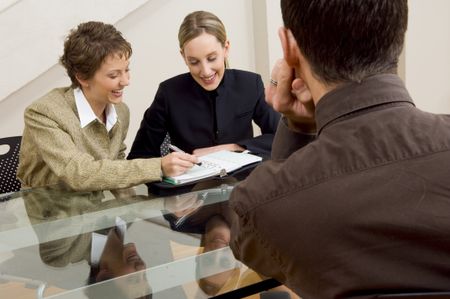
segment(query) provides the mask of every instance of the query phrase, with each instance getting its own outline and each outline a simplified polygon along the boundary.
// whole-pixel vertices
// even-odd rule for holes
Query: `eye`
[[[190,66],[191,65],[195,65],[199,63],[198,62],[197,60],[194,61],[193,60],[189,61]]]
[[[212,57],[208,57],[208,61],[211,62],[215,61],[217,58],[218,57],[214,56]]]

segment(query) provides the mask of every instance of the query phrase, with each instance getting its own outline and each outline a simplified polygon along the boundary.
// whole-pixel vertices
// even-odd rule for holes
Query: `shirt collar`
[[[75,88],[74,93],[75,101],[79,116],[81,129],[85,127],[93,121],[98,119],[80,88]],[[109,104],[106,108],[106,128],[108,133],[117,122],[117,114],[114,105]]]
[[[321,130],[328,124],[341,117],[360,110],[384,104],[399,102],[406,102],[414,106],[414,104],[409,94],[404,85],[403,81],[396,74],[380,74],[366,78],[359,83],[353,82],[346,84],[335,89],[323,96],[316,106],[316,119],[318,134],[320,134]]]
[[[90,260],[92,265],[98,265],[100,261],[103,251],[107,241],[107,235],[100,234],[95,232],[92,233],[91,251],[91,255]],[[119,234],[122,241],[125,241],[125,238],[127,226],[126,222],[117,215],[115,221],[116,225],[115,229],[117,234]]]

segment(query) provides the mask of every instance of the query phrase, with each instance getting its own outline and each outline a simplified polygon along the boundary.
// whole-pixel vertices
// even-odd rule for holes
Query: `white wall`
[[[103,0],[89,1],[85,0],[75,1],[45,0],[20,0],[3,7],[0,13],[0,36],[2,43],[0,50],[0,65],[4,65],[6,69],[20,69],[21,71],[12,72],[7,76],[3,76],[0,82],[0,99],[4,98],[45,71],[56,62],[62,50],[64,38],[70,29],[83,21],[95,19],[110,23],[115,22],[128,13],[143,4],[147,0]]]
[[[409,0],[409,21],[405,47],[405,79],[406,85],[417,106],[424,110],[436,113],[450,113],[450,1],[446,0],[431,0],[427,1],[419,0]]]
[[[283,23],[281,14],[280,5],[279,1],[266,0],[267,4],[267,19],[268,35],[267,37],[269,41],[269,65],[273,66],[278,59],[282,58],[283,54],[281,44],[279,39],[278,32],[279,28],[283,26]]]

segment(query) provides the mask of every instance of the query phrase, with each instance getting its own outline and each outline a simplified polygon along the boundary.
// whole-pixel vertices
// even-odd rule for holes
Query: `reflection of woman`
[[[67,192],[59,190],[35,188],[30,192],[26,192],[27,197],[24,203],[30,222],[35,230],[36,236],[39,241],[39,252],[42,262],[49,266],[63,270],[58,273],[58,278],[46,277],[47,282],[59,281],[70,278],[74,274],[72,265],[78,265],[82,268],[74,268],[78,275],[84,275],[84,264],[89,267],[89,284],[115,278],[110,284],[102,284],[98,287],[93,285],[88,286],[85,291],[90,298],[135,298],[151,292],[145,273],[141,271],[146,268],[145,262],[141,259],[133,242],[125,241],[128,229],[131,224],[127,225],[123,219],[135,219],[142,211],[135,204],[148,198],[142,197],[127,197],[110,200],[101,192]],[[149,209],[160,209],[163,203],[156,199],[150,202]],[[38,271],[29,273],[34,280],[42,274]],[[103,297],[99,295],[107,292],[113,292],[116,296]],[[82,287],[75,281],[71,281],[72,287]],[[111,215],[109,211],[120,214]]]
[[[137,298],[152,298],[149,294],[151,291],[146,278],[145,272],[146,266],[145,262],[141,259],[137,251],[134,243],[128,243],[124,244],[123,236],[118,228],[109,230],[106,241],[99,260],[98,264],[91,265],[88,283],[92,284],[114,278],[120,277],[137,272],[132,277],[127,279],[121,278],[114,281],[114,283],[102,288],[92,287],[86,289],[86,293],[89,298],[106,298],[105,295],[114,294],[115,297],[132,299]]]
[[[240,271],[238,267],[231,267],[232,264],[237,264],[237,261],[230,255],[218,253],[218,254],[205,257],[198,260],[197,271],[198,275],[202,277],[199,281],[200,288],[208,295],[217,295],[228,281],[232,279],[236,280],[240,276]],[[205,232],[202,236],[201,244],[203,247],[203,253],[223,248],[228,247],[230,240],[230,227],[221,216],[216,215],[210,218],[206,224],[205,228]],[[211,271],[211,269],[219,269],[221,268],[227,268],[230,270],[222,271],[218,271],[219,273],[205,277],[201,273]]]
[[[81,24],[69,34],[64,45],[64,53],[60,60],[72,82],[71,87],[54,89],[28,107],[25,112],[25,128],[23,133],[18,172],[18,176],[24,187],[35,187],[53,185],[60,183],[67,185],[70,189],[81,190],[98,190],[122,188],[146,182],[160,180],[162,174],[170,176],[180,174],[197,162],[197,157],[176,152],[161,159],[144,159],[132,161],[124,160],[126,147],[124,143],[129,124],[129,110],[122,101],[124,88],[129,84],[129,60],[132,53],[131,46],[113,26],[99,22],[88,22]]]
[[[272,140],[280,115],[266,104],[263,84],[260,76],[254,73],[232,69],[225,69],[230,45],[223,24],[214,14],[204,11],[196,11],[186,16],[180,27],[178,36],[181,55],[189,69],[189,73],[178,75],[161,83],[152,104],[145,113],[128,158],[153,157],[160,156],[160,146],[168,132],[172,143],[187,152],[200,155],[219,150],[248,150],[265,154],[270,152]],[[261,129],[262,136],[253,137],[252,119]]]

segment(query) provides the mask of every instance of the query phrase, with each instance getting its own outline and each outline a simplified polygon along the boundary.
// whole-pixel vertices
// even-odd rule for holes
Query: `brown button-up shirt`
[[[346,298],[351,296],[398,291],[450,290],[450,116],[427,113],[416,108],[402,82],[396,75],[385,74],[371,77],[360,83],[351,83],[326,94],[316,106],[317,137],[309,143],[309,137],[293,133],[281,121],[273,147],[273,159],[256,168],[251,175],[233,191],[230,201],[238,216],[233,221],[231,246],[236,257],[258,272],[277,279],[291,288],[303,298]]]

